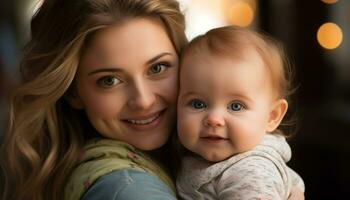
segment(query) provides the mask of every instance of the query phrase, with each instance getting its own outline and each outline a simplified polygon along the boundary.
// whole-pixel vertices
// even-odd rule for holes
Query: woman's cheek
[[[163,96],[166,96],[169,102],[174,103],[177,101],[178,91],[179,87],[178,82],[178,75],[177,68],[173,68],[171,72],[171,76],[166,79],[163,80],[160,84],[162,88],[162,92],[163,91],[167,94]]]
[[[115,98],[112,98],[111,95],[95,95],[93,98],[89,99],[89,100],[86,105],[86,109],[89,113],[93,113],[94,115],[99,116],[103,118],[115,117],[118,113],[119,108],[121,103],[121,99],[119,100],[115,100]]]

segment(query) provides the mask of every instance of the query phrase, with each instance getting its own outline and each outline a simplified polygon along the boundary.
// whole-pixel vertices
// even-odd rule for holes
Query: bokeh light
[[[323,48],[330,49],[334,49],[338,47],[341,44],[343,35],[342,32],[341,28],[337,25],[329,22],[322,25],[318,30],[317,35],[317,39],[319,43]]]
[[[320,0],[323,2],[327,4],[332,4],[337,2],[339,0]]]
[[[243,27],[247,27],[248,26],[253,22],[254,18],[254,10],[250,4],[244,1],[236,0],[234,1],[233,1],[229,4],[227,4],[226,11],[226,17],[229,23],[235,25]]]

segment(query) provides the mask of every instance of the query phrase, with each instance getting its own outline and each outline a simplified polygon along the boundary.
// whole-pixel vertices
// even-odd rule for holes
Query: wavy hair
[[[95,132],[84,113],[70,107],[67,99],[75,95],[74,79],[81,57],[90,37],[97,31],[136,17],[153,17],[161,19],[179,56],[187,41],[184,30],[185,26],[184,17],[180,11],[178,2],[174,0],[50,0],[43,3],[31,20],[31,38],[26,47],[21,64],[21,76],[22,82],[14,92],[11,99],[9,127],[1,151],[1,162],[2,172],[5,178],[5,187],[2,195],[3,199],[34,199],[38,200],[47,199],[62,199],[65,181],[78,162],[84,143]]]

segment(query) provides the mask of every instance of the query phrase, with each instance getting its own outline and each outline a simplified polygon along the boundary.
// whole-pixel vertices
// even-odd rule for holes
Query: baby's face
[[[260,57],[256,52],[249,52],[249,55],[239,59],[211,55],[203,50],[200,54],[187,56],[183,62],[181,67],[180,82],[180,90],[178,102],[178,133],[181,143],[189,150],[200,155],[205,159],[214,162],[224,160],[232,155],[246,151],[251,149],[259,143],[266,132],[271,108],[273,104],[273,92],[269,74]]]

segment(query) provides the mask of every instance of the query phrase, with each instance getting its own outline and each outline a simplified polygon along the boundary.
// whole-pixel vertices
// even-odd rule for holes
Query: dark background
[[[350,97],[350,53],[349,48],[350,4],[350,0],[339,0],[334,4],[326,4],[319,0],[307,0],[279,1],[259,1],[260,10],[259,27],[284,42],[297,68],[296,79],[299,86],[295,98],[298,115],[298,132],[290,141],[293,152],[293,156],[289,165],[303,177],[306,185],[306,199],[350,199]],[[323,49],[317,42],[316,34],[319,27],[326,22],[332,22],[338,24],[343,30],[343,41],[337,49],[331,50]]]
[[[296,134],[290,141],[293,152],[293,158],[288,164],[303,177],[306,185],[306,199],[350,199],[350,159],[350,43],[349,39],[350,21],[350,0],[339,0],[334,4],[326,4],[319,0],[258,0],[257,28],[269,33],[284,43],[296,67],[296,82],[299,87],[293,99],[297,108],[298,118],[298,130]],[[7,103],[8,93],[18,81],[17,77],[18,65],[21,55],[21,50],[29,35],[28,28],[30,13],[26,10],[28,2],[24,0],[0,0],[0,137],[6,128],[6,119],[8,107]],[[317,41],[316,34],[319,27],[326,22],[336,22],[343,30],[343,41],[337,49],[327,50],[321,47]]]

